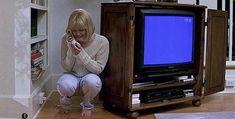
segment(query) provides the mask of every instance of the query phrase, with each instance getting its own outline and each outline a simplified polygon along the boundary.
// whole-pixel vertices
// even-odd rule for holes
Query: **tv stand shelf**
[[[168,105],[176,104],[184,102],[191,101],[193,100],[193,105],[198,106],[200,105],[200,103],[196,101],[198,101],[202,98],[199,96],[191,96],[193,97],[188,97],[176,99],[169,100],[167,101],[159,102],[147,103],[133,104],[131,110],[129,111],[137,111],[141,110],[146,109],[154,108],[163,106]]]
[[[225,72],[226,52],[227,26],[227,14],[221,11],[212,10],[208,10],[208,18],[211,21],[207,23],[207,37],[206,55],[204,55],[205,16],[206,6],[158,2],[141,2],[135,1],[133,2],[116,2],[102,3],[101,8],[101,34],[107,37],[110,43],[110,54],[108,62],[103,74],[102,80],[103,86],[101,94],[105,107],[119,108],[120,109],[125,110],[130,118],[136,118],[138,115],[138,111],[163,106],[191,101],[194,106],[200,106],[200,101],[202,96],[212,94],[224,90],[224,82]],[[151,74],[154,73],[153,77],[141,77],[148,75],[139,73],[138,60],[142,58],[136,55],[141,55],[142,49],[136,41],[141,39],[135,35],[141,33],[142,33],[138,24],[142,20],[138,12],[142,9],[156,9],[153,11],[157,11],[160,9],[168,9],[165,11],[183,11],[193,13],[195,17],[194,27],[194,41],[195,43],[193,57],[194,55],[194,62],[193,66],[190,65],[189,69],[184,72],[178,72],[158,73],[162,71],[148,70]],[[183,91],[186,96],[182,98],[182,94],[176,95],[175,97],[180,96],[176,99],[172,99],[167,101],[158,102],[143,103],[143,95],[158,92],[170,90],[176,88]],[[175,76],[184,76],[193,75],[193,80],[185,82],[171,82]],[[137,83],[146,83],[146,86],[138,86]],[[205,68],[203,67],[204,61],[204,56],[206,56]],[[185,90],[190,90],[190,93],[186,95]],[[163,83],[160,85],[154,84],[157,82]],[[148,99],[148,97],[144,97],[144,99]],[[170,69],[175,67],[169,67]],[[152,80],[155,83],[151,83]]]
[[[165,73],[151,74],[147,76],[151,78],[152,77],[161,77],[159,76],[163,77],[161,76],[167,76],[171,75],[172,76],[181,75],[186,74],[184,75],[189,74],[190,74],[194,72],[195,71],[174,71],[171,73]]]
[[[178,87],[187,86],[193,85],[197,82],[195,81],[189,81],[185,82],[180,82],[169,84],[157,85],[157,84],[149,86],[133,86],[132,88],[132,92],[144,91],[149,90],[159,89],[168,88]]]

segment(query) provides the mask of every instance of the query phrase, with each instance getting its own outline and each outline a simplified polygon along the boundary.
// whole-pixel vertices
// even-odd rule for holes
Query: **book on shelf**
[[[38,65],[43,64],[43,56],[41,56],[31,61],[33,63],[30,65],[36,66],[40,66]]]
[[[138,93],[134,94],[132,94],[132,98],[139,98],[140,96],[140,94]]]
[[[42,75],[44,72],[45,71],[41,70],[36,74],[31,74],[31,79],[34,80],[39,79]]]
[[[185,93],[185,97],[190,97],[194,96],[194,93],[192,92],[190,93]]]
[[[32,51],[31,54],[31,63],[32,67],[35,67],[40,65],[43,64],[43,54],[38,50],[34,50],[36,51]]]
[[[140,104],[140,99],[132,99],[132,104]]]
[[[39,66],[37,67],[32,68],[31,73],[33,74],[37,74],[43,69]]]
[[[132,94],[132,104],[140,104],[140,94],[138,93],[134,94]]]
[[[42,56],[42,53],[38,50],[34,50],[36,51],[32,51],[31,54],[31,60],[37,59],[38,58]]]
[[[32,63],[32,67],[34,67],[38,66],[43,65],[43,60],[39,60],[41,61],[33,62]]]
[[[194,96],[194,92],[193,89],[184,89],[183,91],[185,95],[185,97],[190,97]]]
[[[34,64],[39,62],[42,61],[43,61],[43,56],[41,56],[37,58],[32,60],[32,61]]]
[[[41,72],[42,68],[39,66],[31,68],[31,74],[33,75],[37,75]]]
[[[42,67],[43,67],[43,53],[41,51],[42,48],[37,48],[36,50],[32,50],[31,53],[31,76],[32,80],[35,80],[41,77],[41,76],[44,71]]]
[[[186,82],[193,81],[195,79],[193,75],[189,75],[191,76],[177,76],[173,78],[177,80],[180,82]]]
[[[41,77],[44,71],[42,68],[41,64],[40,66],[38,66],[31,68],[31,77],[33,80],[37,79]]]

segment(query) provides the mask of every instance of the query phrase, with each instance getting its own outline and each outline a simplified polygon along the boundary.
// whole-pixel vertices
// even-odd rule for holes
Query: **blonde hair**
[[[67,27],[66,31],[67,33],[70,32],[71,29],[75,27],[79,27],[77,28],[82,29],[86,31],[85,38],[87,39],[91,38],[94,32],[95,28],[94,24],[91,17],[88,12],[82,9],[75,9],[71,14],[69,18]]]

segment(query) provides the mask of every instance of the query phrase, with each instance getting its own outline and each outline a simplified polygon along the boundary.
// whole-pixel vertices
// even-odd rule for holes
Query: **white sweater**
[[[75,75],[82,76],[83,76],[89,73],[100,74],[103,70],[107,62],[109,53],[109,43],[107,39],[103,36],[97,34],[93,34],[95,35],[95,39],[87,46],[81,50],[81,52],[77,55],[73,55],[71,51],[69,49],[68,51],[67,43],[65,39],[65,34],[63,38],[62,37],[61,50],[61,59],[62,67],[68,72],[73,72],[77,74]]]

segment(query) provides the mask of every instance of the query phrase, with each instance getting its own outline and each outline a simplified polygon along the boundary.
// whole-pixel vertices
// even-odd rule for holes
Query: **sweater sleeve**
[[[107,39],[105,37],[105,42],[103,43],[101,47],[97,53],[95,57],[95,59],[93,59],[88,55],[84,49],[82,49],[80,53],[77,55],[74,56],[78,59],[76,60],[78,60],[82,62],[82,63],[86,68],[88,70],[93,73],[97,74],[97,75],[101,73],[103,70],[107,62],[109,54],[109,43]]]
[[[75,61],[75,58],[73,56],[71,51],[69,50],[68,49],[67,42],[65,40],[65,34],[63,38],[62,37],[61,46],[61,64],[64,69],[64,70],[68,71],[72,71]]]

